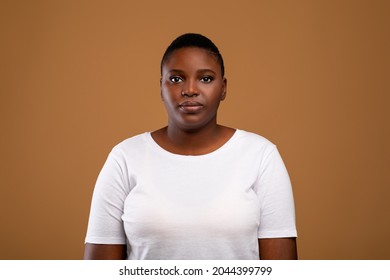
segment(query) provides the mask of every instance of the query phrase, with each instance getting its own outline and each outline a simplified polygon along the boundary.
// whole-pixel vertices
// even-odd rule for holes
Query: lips
[[[185,113],[196,113],[202,110],[204,106],[202,105],[204,104],[194,101],[185,101],[179,104],[179,109]]]

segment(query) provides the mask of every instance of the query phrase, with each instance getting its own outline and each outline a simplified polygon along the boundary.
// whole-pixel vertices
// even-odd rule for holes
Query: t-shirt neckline
[[[151,132],[146,132],[144,133],[146,137],[145,137],[148,143],[151,144],[152,148],[157,152],[173,157],[180,158],[201,158],[210,157],[219,153],[229,148],[241,132],[239,129],[235,129],[235,131],[231,137],[221,146],[215,150],[209,153],[198,155],[187,155],[177,154],[169,151],[160,146],[153,138],[151,134]]]

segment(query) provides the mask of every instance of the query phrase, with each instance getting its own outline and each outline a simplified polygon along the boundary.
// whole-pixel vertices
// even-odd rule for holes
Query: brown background
[[[142,132],[156,129],[166,124],[166,115],[159,96],[159,61],[166,47],[177,35],[187,32],[203,33],[215,41],[225,58],[228,82],[228,97],[221,107],[219,118],[221,123],[261,134],[278,145],[289,171],[294,187],[299,235],[298,243],[300,259],[390,259],[390,205],[389,154],[390,1],[208,1],[1,1],[0,8],[1,175],[0,218],[0,259],[81,259],[92,191],[96,178],[111,148],[123,139]]]

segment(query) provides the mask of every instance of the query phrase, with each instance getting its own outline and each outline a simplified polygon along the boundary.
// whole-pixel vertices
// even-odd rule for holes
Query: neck
[[[217,138],[222,126],[216,124],[215,122],[207,124],[208,125],[198,129],[187,129],[189,130],[179,128],[171,124],[166,127],[166,135],[170,142],[175,146],[181,149],[189,151],[195,151],[203,147],[210,146],[210,142],[212,143],[213,139]]]
[[[230,128],[218,125],[216,122],[211,122],[199,129],[182,129],[169,122],[168,126],[153,132],[152,135],[153,139],[164,149],[175,154],[190,155],[201,155],[209,153],[219,148],[227,142],[231,138],[235,131],[235,129]]]

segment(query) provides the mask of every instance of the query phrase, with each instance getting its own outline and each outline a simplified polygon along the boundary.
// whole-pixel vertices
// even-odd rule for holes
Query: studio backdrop
[[[298,233],[298,250],[300,259],[390,259],[390,202],[389,148],[390,40],[390,2],[385,0],[253,1],[203,1],[22,1],[1,1],[0,8],[0,161],[0,221],[0,259],[82,259],[91,198],[96,178],[112,147],[128,137],[165,126],[167,118],[160,96],[159,81],[161,56],[170,42],[178,35],[189,32],[201,33],[211,38],[219,47],[225,61],[228,84],[227,99],[221,103],[218,119],[221,124],[258,133],[276,144],[287,166],[294,190]]]

